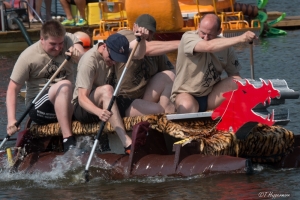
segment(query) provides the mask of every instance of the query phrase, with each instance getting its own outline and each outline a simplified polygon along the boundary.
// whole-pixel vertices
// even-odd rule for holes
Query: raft
[[[293,150],[294,140],[294,134],[290,131],[280,126],[268,126],[261,124],[259,124],[252,129],[246,140],[240,140],[235,137],[235,135],[227,131],[219,131],[214,128],[217,122],[209,118],[199,118],[170,121],[167,118],[165,114],[158,114],[156,115],[152,115],[133,117],[124,118],[124,122],[127,132],[132,132],[135,126],[137,126],[141,123],[146,122],[149,124],[148,128],[154,133],[168,138],[167,143],[173,142],[173,144],[185,144],[193,142],[198,144],[199,154],[216,156],[221,155],[225,155],[239,157],[251,158],[252,161],[260,163],[275,162],[279,161],[283,155],[289,154]],[[57,123],[42,126],[38,125],[32,125],[29,130],[31,138],[50,138],[56,136],[61,136],[60,125]],[[72,131],[75,136],[95,136],[99,129],[100,125],[99,123],[89,124],[82,124],[75,120],[72,124]],[[115,134],[114,130],[108,122],[103,134]],[[167,146],[168,149],[173,148],[172,146]]]
[[[286,99],[299,99],[299,92],[289,89],[285,80],[274,79],[266,81],[262,80],[257,81],[244,79],[237,82],[238,90],[224,93],[225,100],[216,110],[199,113],[179,114],[157,114],[123,118],[126,131],[131,135],[132,139],[131,151],[130,155],[125,154],[121,144],[111,125],[107,122],[100,140],[100,144],[95,153],[91,163],[91,177],[99,177],[110,179],[136,178],[154,176],[169,176],[176,177],[205,176],[226,173],[242,173],[249,174],[253,173],[253,164],[261,164],[279,168],[300,167],[300,137],[283,127],[289,122],[289,111],[282,110],[269,112],[267,108],[271,105],[278,106],[284,104]],[[88,159],[91,145],[78,141],[78,147],[63,154],[62,133],[58,123],[39,125],[33,123],[29,120],[24,131],[19,133],[15,147],[8,148],[0,153],[1,160],[0,165],[4,169],[8,167],[11,172],[18,172],[33,173],[38,170],[47,172],[51,170],[58,158],[64,156],[71,160],[67,162],[76,162],[81,167],[85,165]],[[92,141],[99,130],[99,123],[83,124],[77,121],[72,122],[72,131],[79,141]],[[244,100],[241,108],[235,107],[240,100]],[[222,113],[224,108],[228,108],[231,112]],[[221,113],[222,117],[215,119]],[[9,152],[14,149],[13,155]],[[248,95],[252,96],[252,98],[245,97]]]

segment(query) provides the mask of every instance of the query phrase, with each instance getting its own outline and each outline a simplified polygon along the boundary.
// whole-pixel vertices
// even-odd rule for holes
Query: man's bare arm
[[[177,50],[180,42],[180,40],[174,40],[172,41],[154,41],[146,42],[146,56],[156,56],[161,55]]]
[[[217,52],[225,49],[239,43],[250,42],[257,38],[253,32],[249,31],[247,31],[247,32],[239,36],[227,38],[218,38],[207,41],[203,40],[199,41],[194,48],[194,51],[197,52]]]

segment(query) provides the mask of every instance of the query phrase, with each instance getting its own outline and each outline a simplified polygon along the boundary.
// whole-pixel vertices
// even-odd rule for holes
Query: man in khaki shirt
[[[239,72],[241,67],[235,54],[234,50],[231,46],[239,43],[250,42],[256,38],[255,33],[248,31],[242,35],[229,38],[219,37],[222,31],[220,19],[214,14],[207,14],[202,18],[197,31],[189,31],[183,34],[181,41],[179,45],[176,67],[176,75],[172,90],[171,101],[175,103],[177,113],[203,112],[207,110],[211,110],[219,106],[224,99],[222,95],[225,92],[236,89],[236,85],[232,79],[241,79]],[[221,75],[224,69],[228,76],[228,77],[222,80],[221,79]]]
[[[65,52],[71,57],[71,61],[67,62],[47,89],[42,93],[40,98],[36,101],[34,106],[29,112],[30,118],[36,123],[41,125],[58,122],[60,125],[63,137],[64,150],[65,152],[76,146],[76,140],[71,131],[71,121],[73,110],[72,103],[71,105],[74,79],[74,66],[79,60],[84,53],[84,49],[80,40],[74,35],[66,32],[65,28],[58,21],[50,20],[43,24],[40,35],[40,40],[27,48],[23,51],[16,62],[10,77],[10,81],[8,86],[6,99],[8,123],[7,128],[7,134],[12,136],[20,127],[15,126],[16,121],[17,97],[20,90],[26,83],[26,92],[25,103],[28,108],[34,99],[39,93],[41,88],[46,84],[66,58]]]
[[[118,32],[126,37],[129,42],[135,40],[134,34],[138,28],[142,27],[149,30],[149,35],[146,41],[146,52],[144,58],[139,60],[133,58],[129,65],[128,70],[122,82],[117,100],[119,110],[122,117],[135,116],[160,113],[174,113],[175,109],[174,104],[170,102],[170,98],[175,72],[173,64],[169,60],[166,54],[173,51],[177,50],[179,44],[179,40],[167,41],[160,41],[152,40],[156,31],[156,21],[154,17],[148,14],[142,14],[136,19],[135,24],[132,30],[122,30]],[[119,80],[125,65],[115,65],[115,71],[117,80]]]
[[[129,154],[130,152],[131,138],[126,133],[124,125],[117,106],[114,102],[110,112],[107,108],[113,96],[114,90],[112,86],[106,83],[111,68],[120,63],[127,63],[129,58],[129,53],[137,44],[137,39],[129,43],[125,36],[115,33],[108,37],[105,43],[100,43],[85,53],[79,62],[74,93],[73,92],[74,118],[82,123],[93,123],[101,121],[105,122],[108,121],[113,127],[120,139],[125,149],[125,153]],[[148,30],[143,28],[139,28],[134,37],[140,36],[141,40],[132,58],[137,59],[142,59],[146,49],[145,40],[148,36]]]

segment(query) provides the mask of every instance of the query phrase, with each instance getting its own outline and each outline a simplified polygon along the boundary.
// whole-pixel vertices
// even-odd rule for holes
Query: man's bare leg
[[[65,11],[66,17],[68,20],[72,20],[73,18],[71,11],[70,5],[68,1],[66,0],[60,0],[61,6],[62,6],[64,11]]]
[[[237,85],[236,84],[233,80],[235,78],[239,79],[239,77],[227,77],[218,83],[214,86],[212,91],[208,96],[208,105],[207,110],[212,110],[218,107],[225,99],[223,96],[224,93],[230,91],[237,89]]]
[[[175,75],[174,70],[165,70],[165,71],[158,73],[154,76],[151,79],[147,86],[143,99],[144,100],[157,103],[161,105],[164,109],[165,114],[166,113],[174,113],[175,111],[175,106],[170,100],[171,93],[174,79],[175,79]]]
[[[126,116],[132,116],[130,117],[137,116],[153,114],[164,113],[164,109],[160,104],[153,102],[148,101],[141,99],[135,99],[126,111]]]
[[[79,11],[79,13],[82,19],[83,18],[85,21],[86,19],[85,11],[86,5],[86,1],[84,0],[75,0],[75,3]]]
[[[126,133],[122,118],[121,117],[119,113],[118,106],[117,108],[116,103],[114,103],[111,110],[112,114],[108,121],[109,121],[114,128],[120,139],[124,147],[128,147],[132,143],[131,139]],[[100,108],[105,109],[107,109],[113,95],[113,88],[108,85],[104,85],[106,86],[101,86],[97,88],[94,92],[91,93],[90,97],[92,102]]]
[[[52,19],[51,14],[51,8],[52,0],[43,0],[45,1],[46,13],[46,21],[48,21]]]
[[[70,81],[65,80],[57,83],[52,86],[49,90],[49,96],[50,100],[53,104],[55,109],[58,122],[60,125],[62,131],[63,137],[64,138],[68,138],[66,137],[72,136],[71,125],[72,115],[73,111],[73,107],[71,103],[72,97],[72,85]]]
[[[189,113],[191,113],[198,112],[199,108],[199,105],[195,98],[191,95],[187,93],[181,93],[176,96],[175,101],[176,109],[178,114]]]

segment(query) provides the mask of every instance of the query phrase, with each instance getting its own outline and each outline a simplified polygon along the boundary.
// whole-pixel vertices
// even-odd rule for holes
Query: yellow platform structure
[[[138,16],[142,14],[150,14],[156,19],[157,25],[157,33],[161,33],[184,32],[190,30],[196,30],[202,16],[206,13],[214,13],[221,17],[223,33],[224,36],[232,36],[239,35],[250,29],[259,35],[260,25],[258,20],[253,21],[249,24],[243,17],[241,12],[234,11],[233,5],[236,0],[162,0],[153,0],[149,1],[141,0],[122,0],[125,1],[125,7],[127,19],[127,23],[125,27],[114,27],[110,30],[102,31],[101,27],[93,33],[93,41],[104,40],[111,34],[121,29],[127,28],[132,29],[134,23]],[[227,21],[227,16],[236,16],[238,19],[231,21]],[[228,12],[224,12],[225,9],[232,10]]]
[[[157,0],[146,1],[142,0],[126,0],[125,5],[127,20],[127,26],[122,28],[132,29],[134,23],[138,16],[142,14],[149,14],[153,16],[156,20],[157,24],[157,32],[174,32],[191,30],[191,28],[186,29],[184,26],[184,22],[183,20],[181,11],[177,0],[163,0],[165,1]],[[99,40],[104,39],[111,34],[115,32],[119,28],[115,28],[109,31],[103,32],[100,31],[101,28],[93,34],[93,40]]]
[[[176,31],[181,30],[183,27],[183,20],[180,8],[177,0],[153,0],[149,1],[141,0],[126,0],[125,4],[126,6],[127,16],[129,28],[130,28],[134,25],[133,24],[139,15],[144,14],[149,14],[153,16],[156,20],[157,24],[157,31],[161,32],[165,32]]]

